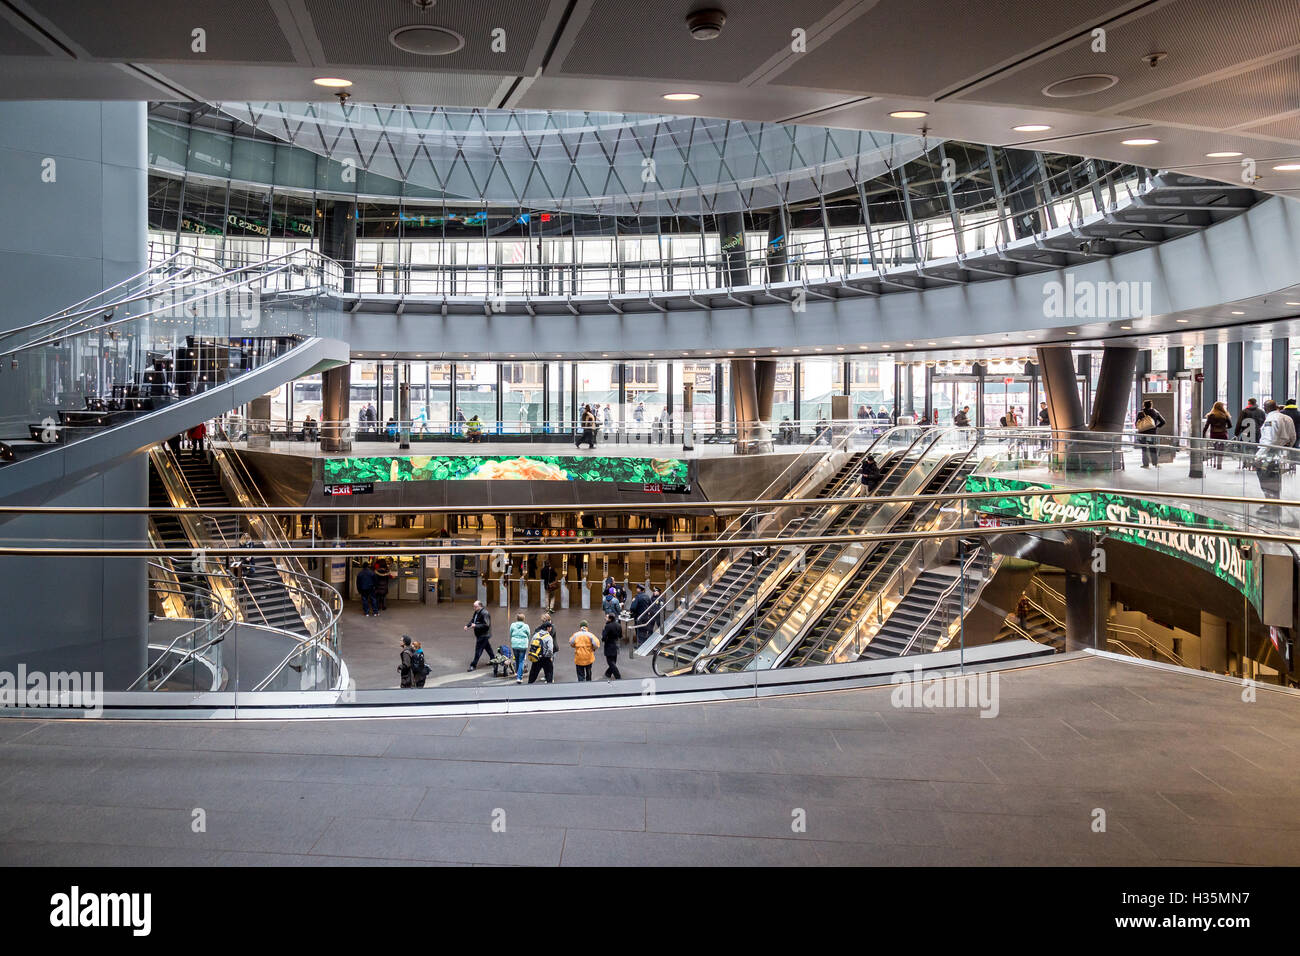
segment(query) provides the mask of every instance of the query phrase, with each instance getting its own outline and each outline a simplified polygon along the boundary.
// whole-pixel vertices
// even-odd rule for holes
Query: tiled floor
[[[1102,659],[1080,659],[1001,672],[999,714],[987,720],[970,710],[909,710],[892,707],[889,687],[750,701],[559,714],[258,724],[0,721],[0,864],[320,864],[375,863],[517,864],[1048,864],[1300,864],[1300,817],[1290,810],[1299,795],[1300,697],[1265,691],[1245,703],[1240,685]],[[191,823],[198,808],[206,814],[206,832],[195,833]]]

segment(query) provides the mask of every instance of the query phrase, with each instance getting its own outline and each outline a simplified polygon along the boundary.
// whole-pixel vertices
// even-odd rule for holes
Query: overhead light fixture
[[[1207,158],[1234,158],[1242,156],[1242,153],[1238,151],[1218,151],[1205,154]]]
[[[1238,316],[1243,315],[1246,313],[1243,311],[1235,311],[1235,310],[1231,312],[1232,315],[1236,315]]]
[[[1041,124],[1027,124],[1013,127],[1013,131],[1020,132],[1042,132],[1050,130],[1052,126]]]
[[[1180,324],[1184,324],[1188,323],[1189,320],[1184,318],[1178,318],[1180,319],[1176,319],[1176,322]]]
[[[1160,140],[1152,138],[1134,138],[1121,141],[1123,145],[1132,146],[1148,146],[1158,144]]]
[[[1111,74],[1083,74],[1053,82],[1042,89],[1044,95],[1053,98],[1066,98],[1093,94],[1105,91],[1118,83],[1118,77]]]
[[[899,110],[890,112],[889,117],[897,119],[920,119],[929,116],[928,112],[916,110]]]
[[[1276,171],[1283,171],[1287,172],[1294,171],[1300,171],[1300,163],[1286,163],[1272,167]]]
[[[462,35],[446,28],[428,25],[409,25],[396,28],[389,35],[389,40],[392,45],[405,52],[423,56],[444,56],[458,51],[465,46],[466,40]]]
[[[693,101],[700,99],[700,94],[689,92],[676,92],[663,94],[663,100],[678,102]]]
[[[1289,301],[1284,303],[1285,305],[1290,306],[1300,306],[1300,302]]]
[[[346,79],[333,77],[319,77],[312,80],[314,84],[325,88],[338,89],[350,87],[353,85],[352,81]]]
[[[1067,331],[1066,334],[1069,335],[1077,335],[1077,332],[1073,331]]]
[[[1132,327],[1128,325],[1119,326],[1121,330],[1131,330]]]

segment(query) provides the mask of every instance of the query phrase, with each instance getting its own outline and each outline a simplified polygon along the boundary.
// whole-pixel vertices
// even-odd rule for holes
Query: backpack
[[[431,669],[427,664],[424,652],[421,648],[413,654],[412,663],[412,672],[415,677],[425,677],[430,673]]]
[[[539,631],[531,639],[528,650],[528,660],[533,662],[553,658],[553,644],[547,632]]]

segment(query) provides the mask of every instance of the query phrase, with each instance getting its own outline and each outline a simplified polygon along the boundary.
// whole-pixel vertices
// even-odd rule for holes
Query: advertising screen
[[[369,482],[464,480],[533,480],[648,483],[686,483],[689,464],[684,460],[664,458],[623,458],[596,456],[529,456],[418,456],[331,458],[323,460],[324,482],[353,484]]]

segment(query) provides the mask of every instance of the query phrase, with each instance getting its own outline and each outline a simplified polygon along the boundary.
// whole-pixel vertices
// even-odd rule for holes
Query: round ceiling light
[[[700,94],[688,92],[678,92],[663,94],[663,100],[678,102],[693,101],[700,99]]]
[[[1147,146],[1159,144],[1159,139],[1149,138],[1135,138],[1122,140],[1122,144],[1128,146]]]
[[[927,117],[929,115],[926,111],[912,110],[898,110],[890,113],[889,116],[896,119],[918,119]]]
[[[402,51],[423,56],[441,56],[453,53],[465,46],[465,38],[454,31],[440,27],[425,25],[410,25],[397,28],[389,34],[389,42]]]
[[[1020,132],[1042,132],[1050,130],[1052,126],[1041,124],[1027,124],[1013,127],[1013,131]]]
[[[1240,157],[1243,153],[1236,151],[1218,151],[1205,154],[1207,158],[1233,158]]]
[[[339,89],[352,86],[352,81],[340,78],[332,77],[319,77],[312,80],[314,84],[322,87]]]
[[[1272,168],[1276,171],[1300,171],[1300,163],[1284,163],[1286,164],[1277,165]]]
[[[1118,83],[1118,77],[1110,74],[1084,74],[1056,81],[1043,88],[1043,95],[1053,98],[1065,98],[1095,94],[1109,89]]]

